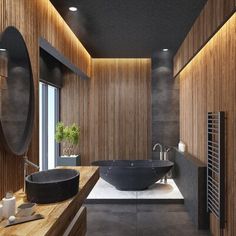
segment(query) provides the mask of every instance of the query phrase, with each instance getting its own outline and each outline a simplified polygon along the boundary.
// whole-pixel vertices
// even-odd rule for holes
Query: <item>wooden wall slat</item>
[[[0,28],[1,32],[8,26],[15,26],[22,34],[26,42],[30,57],[32,68],[34,81],[35,95],[35,118],[33,130],[32,140],[29,152],[29,159],[38,164],[39,156],[39,108],[38,102],[39,72],[39,45],[38,43],[39,37],[43,37],[53,46],[65,56],[73,63],[80,68],[83,72],[89,76],[91,64],[91,57],[76,37],[50,2],[49,0],[0,0]],[[3,150],[0,150],[0,199],[5,192],[10,190],[15,191],[19,189],[23,184],[23,167],[21,159],[7,153]]]
[[[231,15],[236,9],[235,0],[208,0],[206,4],[200,14],[195,21],[192,27],[174,57],[174,65],[173,72],[175,76],[180,72],[199,50],[200,48],[204,46],[211,37],[217,30]]]
[[[226,206],[227,210],[226,214],[227,220],[226,228],[223,233],[224,236],[236,235],[236,184],[236,160],[235,158],[236,152],[236,101],[236,16],[236,12],[230,19],[203,48],[184,69],[178,76],[180,83],[180,137],[187,145],[189,152],[197,158],[206,163],[206,115],[208,111],[226,111],[226,194]],[[219,224],[215,218],[211,215],[211,228],[213,235],[219,235]]]
[[[89,165],[92,161],[99,160],[128,159],[148,159],[151,148],[150,144],[151,137],[150,131],[151,115],[150,110],[151,106],[150,102],[151,90],[151,63],[149,59],[93,59],[92,64],[91,77],[88,88],[85,81],[81,81],[73,75],[68,76],[65,80],[65,84],[61,90],[61,120],[66,123],[77,122],[81,127],[81,143],[77,150],[81,153],[83,165]],[[85,104],[86,110],[82,111],[81,104]],[[73,107],[73,112],[70,111]]]
[[[73,73],[68,73],[64,75],[64,79],[63,88],[61,89],[60,100],[60,118],[64,123],[65,125],[69,125],[73,123],[81,125],[80,141],[79,145],[75,149],[75,153],[80,153],[83,158],[82,163],[83,165],[88,164],[83,161],[89,158],[87,153],[89,146],[89,128],[88,126],[89,112],[88,108],[89,82],[88,80],[83,80]]]
[[[98,122],[94,122],[95,126],[93,131],[95,135],[90,134],[91,143],[95,145],[99,145],[98,152],[90,157],[90,161],[105,159],[109,160],[114,159],[148,159],[150,148],[150,132],[149,128],[150,118],[150,102],[151,64],[149,59],[92,59],[92,71],[91,80],[95,81],[91,85],[90,95],[96,100],[99,101],[98,106],[94,108],[94,113],[90,110],[91,113]],[[113,146],[109,146],[108,140],[112,140]],[[115,110],[112,108],[115,102]],[[116,153],[113,153],[113,149],[115,149]]]

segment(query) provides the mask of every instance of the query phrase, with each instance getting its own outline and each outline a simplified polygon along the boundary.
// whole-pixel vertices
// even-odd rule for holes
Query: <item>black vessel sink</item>
[[[30,175],[26,177],[26,192],[28,201],[36,203],[40,203],[42,204],[49,203],[53,203],[65,200],[72,197],[78,193],[79,185],[79,172],[75,170],[71,169],[53,169],[51,170],[38,172]]]

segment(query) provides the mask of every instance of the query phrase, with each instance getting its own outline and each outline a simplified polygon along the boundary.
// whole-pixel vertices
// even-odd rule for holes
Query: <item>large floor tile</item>
[[[88,223],[88,227],[87,236],[210,236],[209,231],[200,231],[196,229],[183,205],[179,204],[156,204],[148,205],[150,204],[126,205],[120,204],[116,205],[110,204],[88,204],[87,207],[88,217],[87,215]]]

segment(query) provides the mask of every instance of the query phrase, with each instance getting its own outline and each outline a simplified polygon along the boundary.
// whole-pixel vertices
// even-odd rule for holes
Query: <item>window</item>
[[[42,82],[40,82],[39,91],[39,100],[40,108],[39,106],[40,137],[40,170],[44,170],[51,169],[55,168],[56,164],[56,159],[59,154],[59,145],[55,141],[55,132],[56,124],[59,120],[59,89],[55,87]]]

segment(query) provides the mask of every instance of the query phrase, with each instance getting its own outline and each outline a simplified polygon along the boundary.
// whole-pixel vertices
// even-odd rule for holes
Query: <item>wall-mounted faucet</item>
[[[28,166],[31,166],[38,170],[40,169],[40,167],[32,162],[28,160],[27,153],[26,153],[23,158],[24,166],[24,185],[23,190],[25,194],[26,190],[26,183],[25,178],[28,174]]]
[[[169,159],[168,156],[169,151],[171,151],[172,147],[168,147],[164,149],[164,153],[163,154],[164,158],[162,159],[167,160]],[[164,177],[164,183],[167,183],[167,178],[172,176],[171,171],[171,169]],[[168,174],[169,173],[171,174]]]
[[[160,160],[167,160],[169,159],[168,156],[169,151],[173,148],[172,147],[168,147],[164,148],[163,147],[160,143],[156,143],[153,147],[153,151],[155,151],[158,146],[160,150]],[[168,177],[172,176],[167,174],[159,181],[161,182],[164,180],[164,183],[167,183],[167,177]]]
[[[168,160],[168,155],[169,151],[173,148],[172,147],[168,147],[166,148],[165,148],[164,152],[163,156],[164,154],[164,160]]]
[[[158,146],[160,150],[160,160],[163,160],[163,147],[160,143],[156,143],[153,147],[153,151],[155,151]]]

